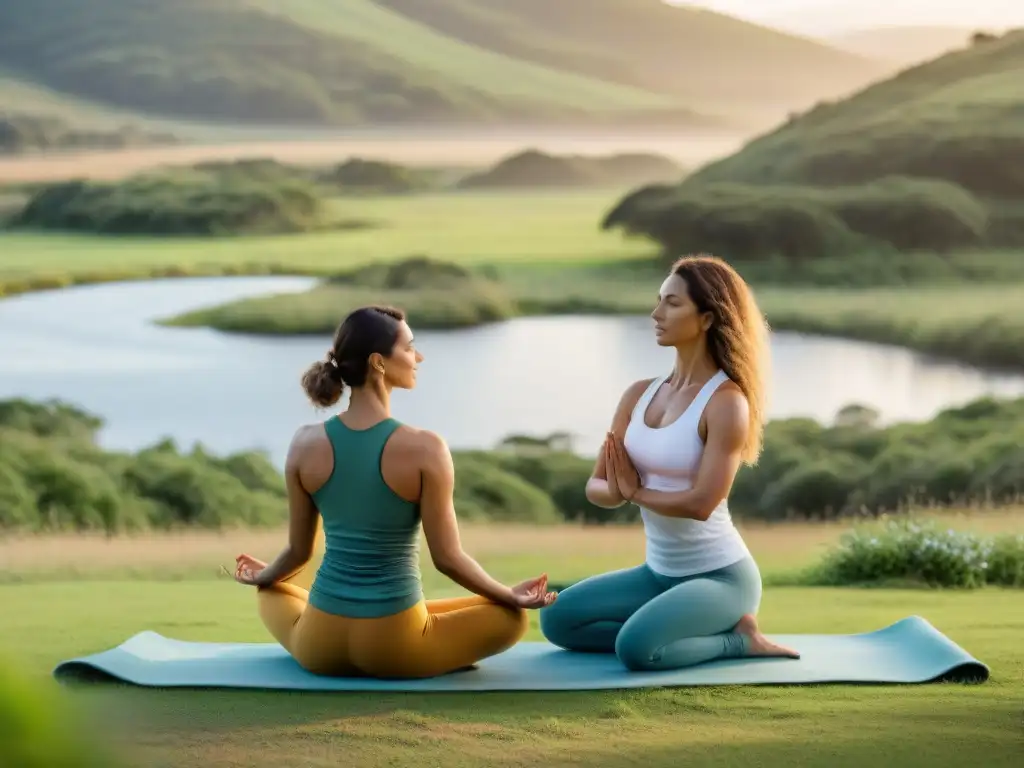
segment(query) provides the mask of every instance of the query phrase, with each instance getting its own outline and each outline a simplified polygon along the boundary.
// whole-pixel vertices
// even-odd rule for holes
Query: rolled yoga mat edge
[[[61,684],[106,679],[145,687],[336,691],[442,692],[600,690],[663,687],[746,685],[867,684],[918,684],[938,682],[987,682],[991,670],[920,616],[911,616],[874,632],[846,635],[769,635],[773,640],[793,647],[801,653],[801,659],[753,658],[719,660],[680,670],[635,673],[625,669],[613,654],[572,653],[543,642],[521,642],[505,653],[481,661],[474,669],[422,680],[393,680],[325,677],[306,672],[276,643],[202,643],[170,639],[152,631],[142,631],[110,650],[61,662],[52,673]]]

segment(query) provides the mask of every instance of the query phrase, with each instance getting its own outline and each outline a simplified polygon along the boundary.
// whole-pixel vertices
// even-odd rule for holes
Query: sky
[[[950,25],[992,29],[1024,25],[1024,0],[688,0],[686,4],[703,6],[758,22],[805,34],[824,34],[884,25]]]

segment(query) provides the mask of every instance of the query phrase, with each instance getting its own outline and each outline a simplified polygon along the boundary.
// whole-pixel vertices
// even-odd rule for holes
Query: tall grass
[[[904,346],[927,353],[953,358],[980,365],[1024,367],[1024,282],[999,286],[926,286],[910,288],[883,288],[866,291],[831,289],[793,289],[765,288],[758,292],[759,300],[774,328],[844,336]]]
[[[238,528],[221,531],[186,531],[105,536],[98,533],[11,535],[0,540],[0,581],[15,582],[53,581],[67,579],[107,579],[126,576],[167,581],[226,578],[219,567],[230,567],[239,551],[272,558],[288,540],[286,528],[264,529]],[[501,575],[513,576],[521,571],[548,572],[553,580],[576,580],[602,569],[626,567],[643,561],[644,544],[642,528],[637,525],[593,526],[568,525],[542,526],[515,524],[461,522],[460,526],[465,548]],[[818,562],[850,529],[848,521],[769,523],[739,520],[738,526],[768,581],[791,583],[797,574]],[[1024,508],[988,512],[981,510],[921,511],[918,516],[939,526],[986,536],[1024,529]],[[434,571],[424,548],[421,562],[428,588],[443,588],[448,580]]]

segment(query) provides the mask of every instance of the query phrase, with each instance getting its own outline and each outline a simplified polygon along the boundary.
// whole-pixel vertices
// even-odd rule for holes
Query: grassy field
[[[767,288],[758,292],[762,306],[775,328],[848,337],[903,346],[934,355],[962,360],[979,365],[1018,368],[1024,366],[1024,281],[1002,285],[924,286],[910,288],[881,288],[868,290],[786,289]]]
[[[293,23],[365,44],[403,61],[411,68],[433,73],[450,81],[497,98],[547,101],[595,111],[613,111],[626,108],[644,109],[668,106],[672,101],[666,96],[590,78],[497,53],[444,35],[380,4],[366,0],[347,0],[343,3],[332,0],[289,0],[285,12],[275,0],[256,0],[253,4],[269,12],[278,14]]]
[[[405,197],[353,198],[334,202],[340,217],[372,222],[373,228],[298,235],[210,238],[122,238],[33,233],[0,232],[0,295],[91,282],[181,275],[285,273],[330,274],[379,260],[395,261],[418,255],[468,266],[491,267],[523,312],[648,312],[662,273],[651,243],[600,231],[597,225],[616,190],[536,192],[448,193]],[[1017,366],[1024,362],[1024,260],[1005,253],[966,253],[945,258],[907,262],[910,287],[824,288],[809,286],[819,279],[824,286],[904,280],[891,262],[817,260],[790,274],[785,266],[769,263],[742,268],[753,283],[773,327],[892,343],[975,363]],[[214,310],[191,320],[237,330],[256,309],[266,315],[255,327],[268,332],[278,325],[290,332],[296,330],[294,317],[282,325],[273,321],[274,303],[254,300]],[[324,293],[328,326],[336,322],[335,296]],[[279,310],[293,315],[293,306],[285,301]]]
[[[356,765],[677,765],[683,755],[687,765],[962,765],[973,759],[987,766],[1016,765],[1020,747],[1020,701],[1024,686],[1019,644],[1024,618],[1014,607],[1021,597],[1012,591],[840,590],[768,586],[760,617],[769,632],[863,632],[914,614],[923,616],[991,667],[992,680],[980,686],[708,688],[560,694],[412,695],[299,695],[252,692],[148,691],[107,685],[79,691],[72,697],[138,765],[273,766]],[[192,640],[266,641],[250,591],[215,573],[242,548],[269,556],[281,545],[281,532],[106,540],[74,537],[2,541],[0,555],[8,582],[0,587],[6,618],[0,630],[0,653],[16,661],[40,686],[58,660],[107,648],[145,628]],[[555,579],[573,579],[601,570],[634,564],[642,558],[642,537],[638,529],[464,527],[466,547],[500,578],[517,579],[546,569]],[[842,530],[836,525],[745,526],[744,533],[770,584],[817,558]],[[983,531],[1020,530],[1024,511],[942,517],[953,526]],[[426,565],[428,595],[458,594]],[[539,638],[535,620],[528,639]]]
[[[615,192],[598,190],[585,192],[440,194],[409,197],[348,199],[337,203],[345,218],[374,222],[373,229],[295,236],[244,238],[107,238],[46,234],[0,233],[0,281],[112,274],[144,276],[174,267],[184,273],[230,268],[243,271],[273,266],[285,271],[327,274],[364,263],[423,255],[467,265],[531,263],[591,263],[654,256],[653,248],[641,242],[632,242],[600,232],[596,224]]]

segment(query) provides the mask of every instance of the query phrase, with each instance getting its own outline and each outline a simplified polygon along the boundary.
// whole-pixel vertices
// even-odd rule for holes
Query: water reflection
[[[93,286],[22,296],[0,302],[0,397],[65,398],[101,415],[108,423],[100,438],[109,447],[134,449],[168,435],[187,446],[198,440],[217,451],[264,448],[280,463],[297,424],[323,417],[305,402],[297,380],[307,365],[324,355],[330,340],[326,336],[277,338],[230,335],[204,329],[173,329],[151,325],[150,320],[246,296],[306,289],[310,279],[273,277],[175,280]],[[638,378],[658,375],[672,366],[672,354],[654,345],[648,318],[561,317],[531,318],[457,332],[415,332],[425,359],[417,390],[394,396],[396,417],[442,433],[453,447],[487,447],[511,432],[542,434],[561,429],[578,435],[578,449],[589,452],[599,444],[623,389]],[[885,421],[926,419],[942,408],[985,395],[1024,395],[1024,376],[988,373],[968,366],[932,361],[903,349],[850,341],[777,332],[773,337],[772,417],[806,416],[829,422],[838,410],[853,401],[876,408]]]

